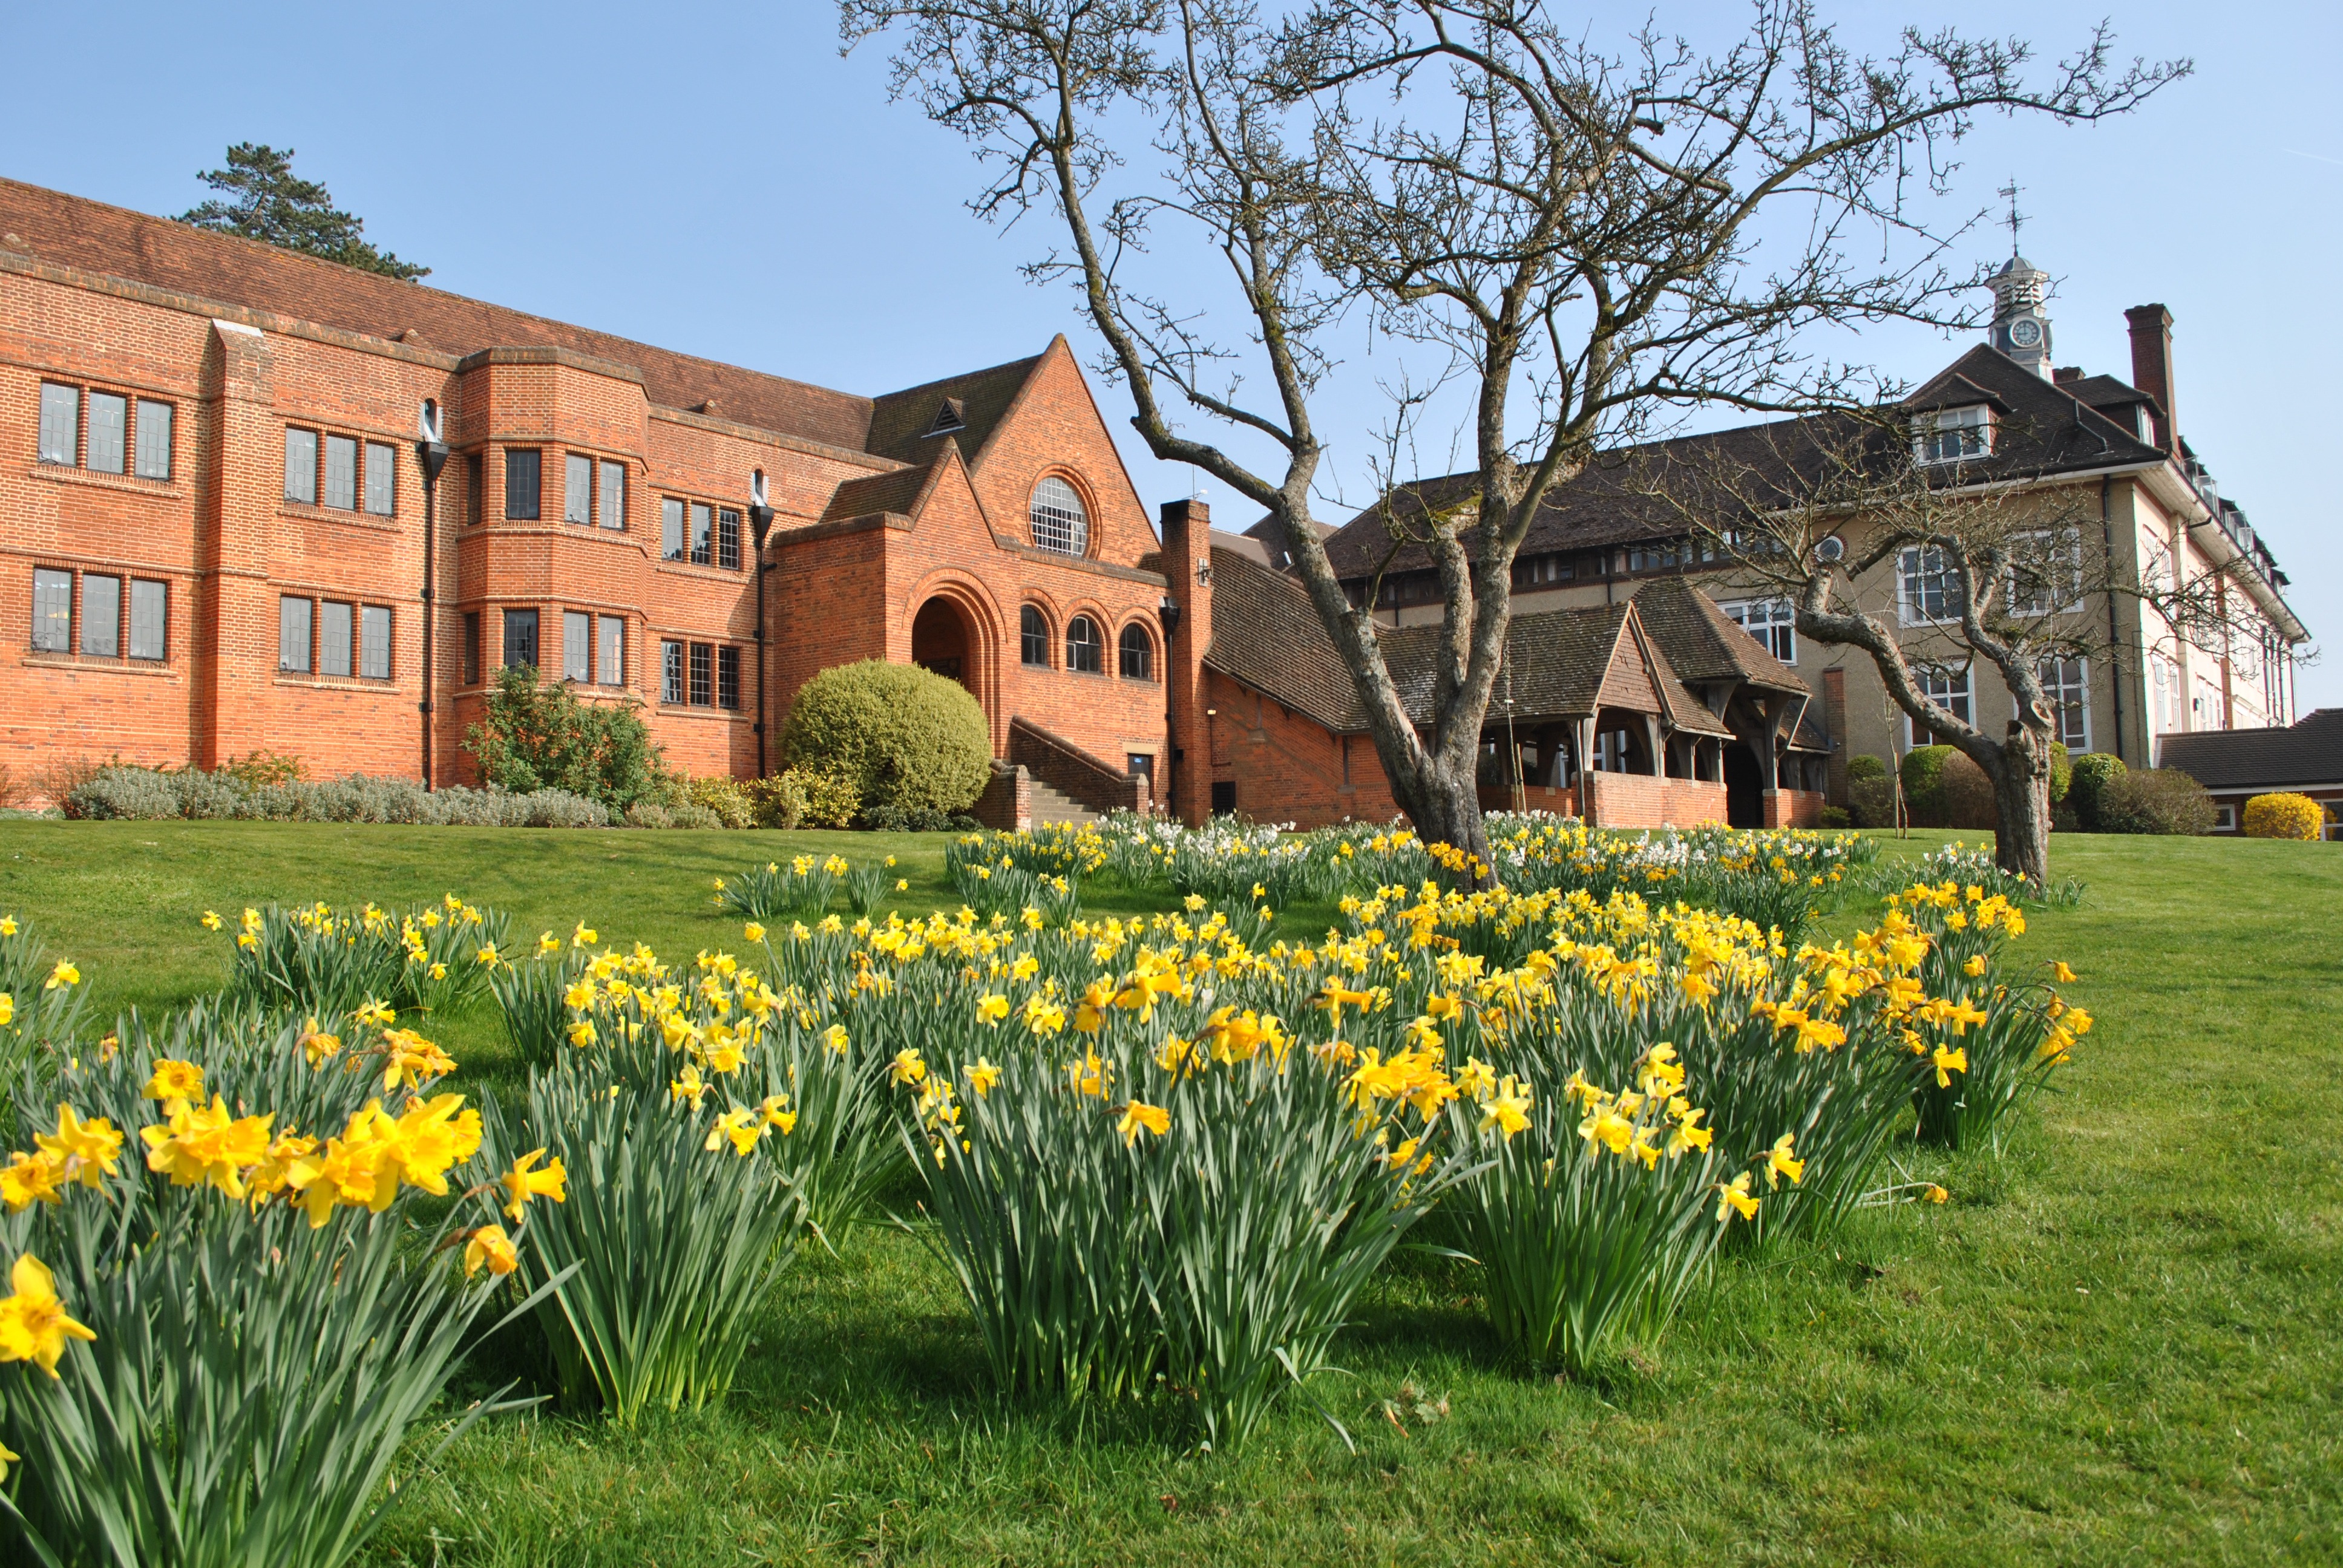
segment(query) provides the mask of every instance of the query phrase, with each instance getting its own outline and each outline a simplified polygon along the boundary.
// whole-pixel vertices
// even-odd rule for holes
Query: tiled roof
[[[2159,760],[2163,766],[2181,769],[2209,789],[2331,786],[2343,785],[2343,709],[2320,709],[2288,727],[2170,734],[2162,738]]]
[[[1810,689],[1799,676],[1723,612],[1709,596],[1683,578],[1662,578],[1644,583],[1633,596],[1642,620],[1682,679],[1694,682],[1739,680],[1771,689],[1803,692]]]
[[[939,410],[948,399],[955,403],[960,425],[948,433],[959,442],[963,458],[972,463],[1042,357],[1033,357],[888,394],[873,400],[866,449],[873,454],[914,462],[926,458],[948,432],[936,429]]]
[[[1719,490],[1716,477],[1728,474],[1744,489],[1764,490],[1770,478],[1787,497],[1794,476],[1819,468],[1824,442],[1841,440],[1854,427],[1836,416],[1817,416],[1745,426],[1602,452],[1576,477],[1554,488],[1528,529],[1519,555],[1530,557],[1687,534],[1686,512],[1711,497],[1706,514],[1726,526],[1740,513],[1740,504]],[[1918,410],[1988,400],[1998,409],[1995,453],[1944,472],[1965,482],[2087,471],[2117,465],[2156,462],[2162,455],[2069,390],[2043,379],[1986,345],[1970,350],[1911,396],[1906,406]],[[1353,580],[1372,574],[1390,550],[1391,531],[1380,502],[1362,511],[1326,542],[1339,576]],[[1469,472],[1419,481],[1394,496],[1391,506],[1403,518],[1470,500],[1478,478]],[[1386,572],[1416,572],[1432,565],[1426,551],[1411,542],[1392,555]],[[1888,435],[1868,437],[1885,451]]]
[[[406,335],[431,348],[460,356],[494,347],[557,347],[626,364],[640,371],[653,404],[695,409],[710,401],[727,420],[853,449],[864,448],[872,400],[672,351],[234,236],[0,178],[0,236],[15,235],[20,244],[0,239],[0,246],[29,254],[39,260],[386,339]]]
[[[2149,394],[2115,377],[2104,375],[2093,375],[2059,384],[2059,389],[2095,408],[2104,409],[2142,403],[2155,404],[2155,399]]]
[[[1299,582],[1238,550],[1213,549],[1213,627],[1206,663],[1336,733],[1360,733],[1368,728],[1351,676]],[[1625,600],[1613,605],[1518,615],[1510,625],[1505,668],[1490,715],[1502,720],[1508,698],[1515,719],[1526,722],[1586,715],[1595,710],[1602,688],[1634,613]],[[1432,721],[1439,627],[1421,625],[1383,629],[1380,643],[1403,706],[1416,724]],[[1671,720],[1679,728],[1710,735],[1728,733],[1684,688],[1656,639],[1649,640],[1653,675]]]
[[[884,513],[910,516],[931,472],[930,463],[850,478],[837,487],[820,520],[830,522]]]

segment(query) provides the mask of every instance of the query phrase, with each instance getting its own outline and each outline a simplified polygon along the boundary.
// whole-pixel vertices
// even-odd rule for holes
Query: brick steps
[[[1031,822],[1037,828],[1044,824],[1070,823],[1079,825],[1096,820],[1100,814],[1078,802],[1037,778],[1031,782]]]

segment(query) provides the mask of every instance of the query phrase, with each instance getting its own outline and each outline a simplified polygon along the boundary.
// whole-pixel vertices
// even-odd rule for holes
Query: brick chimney
[[[1179,611],[1177,623],[1167,637],[1167,686],[1171,778],[1163,797],[1174,815],[1191,825],[1202,825],[1211,815],[1212,744],[1206,716],[1206,678],[1202,658],[1212,638],[1212,604],[1209,506],[1201,500],[1184,499],[1163,503],[1160,515],[1168,597]]]
[[[2171,356],[2171,314],[2161,303],[2131,307],[2126,313],[2130,337],[2133,386],[2155,398],[2162,412],[2156,424],[2157,445],[2166,452],[2177,455],[2178,448]]]

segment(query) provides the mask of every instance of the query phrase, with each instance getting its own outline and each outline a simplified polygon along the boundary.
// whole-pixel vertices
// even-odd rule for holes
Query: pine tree
[[[429,275],[431,268],[403,261],[363,240],[363,219],[335,208],[325,185],[296,177],[291,167],[296,149],[277,150],[265,145],[244,143],[227,148],[227,167],[202,173],[199,177],[214,190],[230,195],[232,200],[211,199],[180,216],[180,221],[212,230],[234,234],[408,282]]]

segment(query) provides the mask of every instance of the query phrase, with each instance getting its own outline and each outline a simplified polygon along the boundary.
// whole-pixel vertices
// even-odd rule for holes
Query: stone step
[[[1078,825],[1096,820],[1099,814],[1038,779],[1031,781],[1031,820],[1036,827],[1045,824],[1071,823]]]

